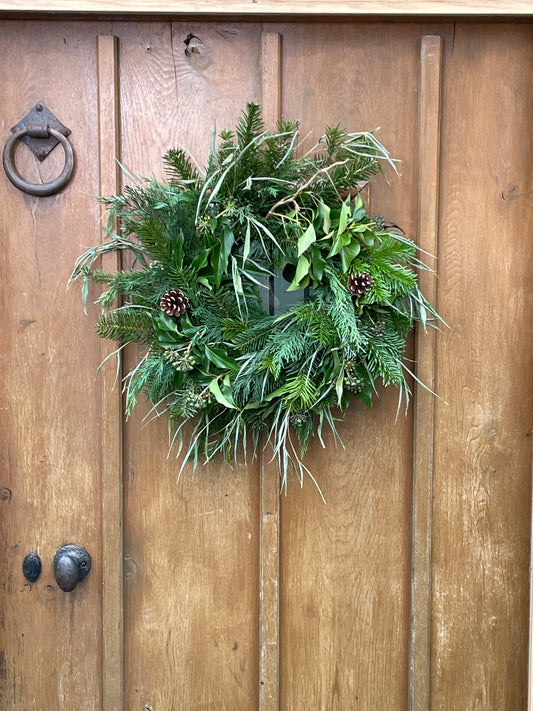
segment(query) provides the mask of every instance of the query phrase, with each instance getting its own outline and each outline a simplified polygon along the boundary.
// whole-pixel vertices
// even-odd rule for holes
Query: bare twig
[[[307,182],[301,185],[293,195],[283,198],[272,206],[266,216],[267,218],[273,215],[278,207],[295,201],[299,194],[306,190],[320,174],[327,174],[334,168],[348,163],[352,159],[347,159],[335,162],[316,171]]]

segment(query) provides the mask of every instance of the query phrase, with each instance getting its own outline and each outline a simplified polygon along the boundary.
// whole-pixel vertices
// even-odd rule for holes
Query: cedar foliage
[[[97,334],[124,344],[136,342],[146,345],[146,354],[125,379],[127,415],[144,392],[158,415],[168,414],[171,439],[194,465],[222,454],[230,461],[246,450],[248,436],[256,451],[260,441],[270,442],[285,486],[290,469],[302,480],[307,468],[302,460],[311,436],[321,436],[326,423],[337,437],[335,421],[356,397],[370,406],[377,382],[398,387],[400,398],[408,402],[409,392],[403,361],[407,337],[415,324],[437,326],[438,316],[417,287],[416,268],[426,268],[416,257],[416,245],[397,230],[387,230],[382,220],[367,215],[358,187],[392,158],[372,133],[347,133],[338,126],[328,128],[312,151],[298,155],[298,122],[281,121],[274,134],[264,130],[260,106],[249,102],[234,130],[221,131],[219,147],[212,150],[204,173],[183,149],[170,149],[164,157],[168,182],[147,181],[125,188],[121,195],[103,198],[112,222],[117,217],[122,228],[103,245],[88,250],[78,261],[71,279],[83,278],[85,298],[89,279],[104,285]],[[283,314],[269,314],[264,294],[275,273],[289,274],[291,289],[306,295]],[[134,255],[134,267],[111,275],[96,266],[100,253],[126,249]],[[158,303],[169,289],[179,289],[191,301],[190,309],[179,318],[164,314]],[[352,296],[347,287],[349,277],[358,274],[369,275],[372,286],[362,295]],[[184,423],[193,421],[191,440],[184,442]]]

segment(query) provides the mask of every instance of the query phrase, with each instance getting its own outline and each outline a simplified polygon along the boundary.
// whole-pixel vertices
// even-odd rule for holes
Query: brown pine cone
[[[190,307],[190,302],[186,295],[180,289],[171,289],[164,293],[160,301],[160,307],[167,315],[179,317]]]
[[[374,284],[374,278],[367,272],[363,272],[356,274],[352,271],[348,279],[347,285],[348,289],[353,295],[360,296],[364,295]]]

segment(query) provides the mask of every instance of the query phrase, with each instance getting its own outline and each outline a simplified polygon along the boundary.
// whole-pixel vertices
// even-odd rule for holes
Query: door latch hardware
[[[53,565],[55,578],[58,585],[64,592],[71,592],[81,580],[83,580],[89,572],[91,567],[91,557],[84,547],[74,544],[68,544],[63,546],[56,552]]]
[[[11,129],[12,134],[6,143],[3,154],[3,161],[4,169],[9,180],[19,189],[29,194],[40,196],[46,196],[56,193],[66,185],[72,174],[74,163],[74,156],[71,144],[67,138],[72,132],[59,121],[43,102],[38,102],[32,110]],[[15,165],[14,157],[16,144],[18,140],[26,144],[41,163],[60,142],[63,147],[65,154],[65,165],[60,175],[51,182],[39,184],[29,183],[19,173]]]
[[[71,132],[48,108],[43,101],[39,101],[16,125],[11,128],[11,133],[18,134],[24,133],[20,138],[41,162],[45,160],[50,153],[60,142],[59,138],[49,133],[48,129],[54,129],[60,133],[64,137],[70,136]]]
[[[31,583],[35,582],[39,577],[41,573],[42,567],[41,560],[38,554],[34,552],[30,552],[25,556],[22,567],[25,578]]]

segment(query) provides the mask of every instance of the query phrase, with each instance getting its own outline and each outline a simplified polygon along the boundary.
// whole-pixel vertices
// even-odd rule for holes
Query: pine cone
[[[372,324],[369,329],[369,332],[372,337],[378,337],[384,334],[386,327],[385,323],[382,321],[378,321]]]
[[[364,295],[374,284],[374,278],[367,272],[363,272],[356,274],[352,271],[348,279],[347,285],[348,289],[353,295],[360,296]]]
[[[160,301],[160,307],[167,315],[179,317],[190,307],[190,302],[186,295],[180,289],[171,289],[164,293]]]

